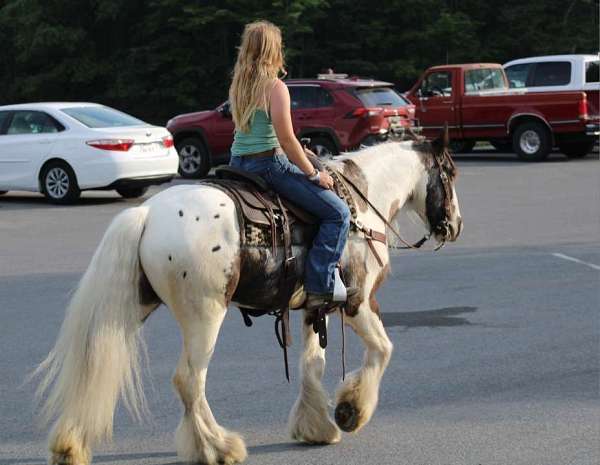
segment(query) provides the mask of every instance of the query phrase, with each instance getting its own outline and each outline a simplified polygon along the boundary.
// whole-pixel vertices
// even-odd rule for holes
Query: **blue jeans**
[[[275,156],[253,159],[249,159],[242,156],[231,156],[230,165],[259,175],[269,184],[272,189],[297,205],[303,208],[318,218],[320,222],[319,230],[308,253],[305,265],[305,274],[304,285],[307,292],[319,294],[324,294],[333,292],[335,268],[342,254],[348,235],[350,220],[350,212],[347,204],[338,197],[333,191],[325,189],[308,180],[304,173],[284,155],[273,155]]]

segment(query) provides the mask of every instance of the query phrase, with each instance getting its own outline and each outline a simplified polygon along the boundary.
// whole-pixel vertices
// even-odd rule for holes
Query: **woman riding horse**
[[[307,295],[306,308],[310,310],[324,306],[332,301],[337,266],[348,237],[350,214],[348,206],[332,191],[333,179],[326,171],[319,171],[314,168],[294,134],[291,117],[289,89],[278,77],[279,72],[285,73],[280,29],[268,21],[258,21],[246,25],[234,70],[233,78],[229,93],[229,99],[236,130],[231,152],[231,165],[259,175],[264,178],[273,190],[310,212],[320,220],[320,226],[306,260],[304,285]],[[357,292],[357,288],[348,288],[345,296],[350,297]]]

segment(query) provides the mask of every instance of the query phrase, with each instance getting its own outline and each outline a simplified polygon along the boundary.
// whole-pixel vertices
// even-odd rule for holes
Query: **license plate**
[[[138,144],[139,149],[139,153],[148,154],[153,154],[158,153],[161,149],[161,144],[157,143],[147,143],[143,144]]]

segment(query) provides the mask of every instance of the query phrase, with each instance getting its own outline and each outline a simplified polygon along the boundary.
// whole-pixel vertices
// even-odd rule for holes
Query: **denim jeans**
[[[272,189],[287,199],[311,213],[320,220],[319,230],[308,253],[305,264],[305,274],[304,285],[307,292],[319,294],[324,294],[333,292],[335,268],[342,254],[348,235],[350,220],[350,212],[347,204],[338,197],[333,191],[325,189],[308,180],[299,168],[288,160],[286,155],[281,154],[263,158],[249,159],[242,156],[231,156],[230,165],[259,175],[269,184]]]

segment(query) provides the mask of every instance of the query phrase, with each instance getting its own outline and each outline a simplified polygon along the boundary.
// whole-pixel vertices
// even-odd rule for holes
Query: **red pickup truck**
[[[512,148],[522,160],[539,161],[545,159],[556,144],[569,158],[580,158],[590,152],[600,133],[599,97],[597,92],[590,93],[578,91],[529,93],[525,91],[511,90],[501,64],[461,64],[430,67],[405,96],[416,105],[416,117],[423,129],[425,137],[434,137],[446,122],[449,127],[451,136],[463,151],[469,151],[478,140],[488,140],[500,147]]]

